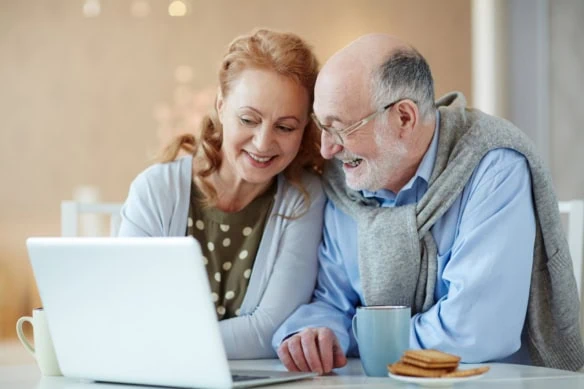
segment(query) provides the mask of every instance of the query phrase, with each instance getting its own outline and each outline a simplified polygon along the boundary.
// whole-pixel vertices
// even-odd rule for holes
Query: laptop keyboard
[[[249,381],[250,380],[264,379],[271,378],[267,376],[260,376],[240,375],[232,375],[232,381],[235,382]]]

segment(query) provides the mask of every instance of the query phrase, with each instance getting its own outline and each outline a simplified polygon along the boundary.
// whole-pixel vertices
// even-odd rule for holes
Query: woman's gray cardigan
[[[310,196],[310,206],[305,214],[296,219],[287,219],[277,215],[298,215],[305,211],[305,202],[300,192],[281,175],[277,177],[277,191],[274,203],[259,246],[247,291],[242,304],[240,316],[218,322],[228,358],[233,359],[271,358],[277,356],[271,345],[272,335],[281,323],[299,306],[310,301],[314,288],[317,272],[317,253],[322,233],[323,210],[325,199],[319,178],[307,172],[303,177],[303,184]],[[189,208],[192,171],[192,156],[181,158],[173,162],[153,165],[140,174],[131,185],[128,197],[122,209],[122,221],[119,235],[128,237],[151,236],[185,236]]]

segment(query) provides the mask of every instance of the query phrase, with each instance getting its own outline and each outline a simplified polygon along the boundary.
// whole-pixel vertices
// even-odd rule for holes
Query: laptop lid
[[[30,259],[62,372],[66,376],[103,381],[184,387],[204,387],[215,388],[233,386],[219,328],[199,244],[191,237],[179,238],[29,238],[27,243]]]

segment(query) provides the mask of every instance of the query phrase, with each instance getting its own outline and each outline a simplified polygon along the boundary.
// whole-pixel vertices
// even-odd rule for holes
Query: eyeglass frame
[[[350,135],[358,130],[374,119],[380,114],[385,112],[396,104],[405,100],[410,100],[416,104],[418,103],[414,100],[409,98],[400,98],[377,110],[364,118],[351,125],[340,130],[336,130],[332,128],[324,126],[322,123],[320,123],[314,112],[310,115],[312,119],[320,130],[334,136],[338,139],[338,143],[342,145],[344,144],[343,138]]]

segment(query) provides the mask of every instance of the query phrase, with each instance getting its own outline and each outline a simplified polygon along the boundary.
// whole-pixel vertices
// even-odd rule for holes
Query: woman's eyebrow
[[[292,119],[298,122],[299,123],[301,122],[300,119],[293,115],[289,115],[287,116],[283,116],[278,118],[277,120],[281,120]],[[261,112],[257,109],[253,107],[249,106],[243,106],[239,108],[241,109],[248,109],[253,111],[261,116],[263,116]]]
[[[298,122],[299,124],[300,122],[300,121],[297,117],[293,115],[291,115],[287,116],[279,117],[278,120],[281,120],[292,119]]]

